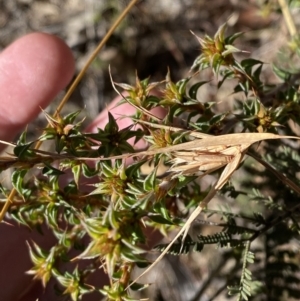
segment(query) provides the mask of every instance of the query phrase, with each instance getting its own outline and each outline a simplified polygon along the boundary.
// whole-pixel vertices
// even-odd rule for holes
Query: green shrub
[[[297,139],[300,111],[299,74],[274,64],[273,70],[283,83],[271,85],[262,80],[261,74],[264,63],[254,58],[239,60],[234,57],[240,50],[233,45],[240,33],[225,37],[225,23],[214,36],[197,37],[201,47],[201,53],[195,60],[189,76],[174,83],[167,73],[165,81],[158,83],[136,78],[135,85],[115,84],[115,87],[127,91],[121,103],[128,102],[137,109],[131,120],[141,128],[128,127],[120,130],[114,117],[109,113],[109,123],[96,133],[84,133],[77,112],[64,116],[52,117],[45,113],[49,125],[36,141],[51,141],[55,149],[53,153],[40,151],[34,148],[34,141],[26,141],[26,131],[21,135],[14,149],[14,154],[0,163],[2,171],[14,166],[11,180],[15,190],[7,213],[20,223],[37,230],[45,222],[56,238],[56,244],[49,250],[43,250],[41,246],[29,242],[29,250],[33,265],[30,272],[45,285],[52,276],[60,283],[61,292],[70,294],[73,301],[92,291],[97,291],[111,300],[132,300],[131,290],[139,290],[149,287],[134,281],[130,276],[134,267],[148,267],[145,227],[151,227],[164,234],[172,230],[182,230],[172,244],[159,244],[155,250],[176,255],[202,251],[208,245],[213,244],[220,248],[226,248],[226,262],[232,260],[236,263],[227,276],[226,285],[229,295],[237,295],[237,300],[247,300],[253,295],[256,300],[290,298],[300,299],[299,278],[299,197],[300,191],[298,174],[300,159]],[[227,82],[235,83],[232,92],[236,97],[232,109],[224,111],[222,104],[201,99],[201,88],[215,80],[218,90]],[[109,277],[110,284],[103,287],[89,286],[87,279],[101,265]],[[186,232],[201,211],[206,219],[201,214],[199,222],[213,228],[210,235],[197,234],[194,238]],[[138,153],[129,142],[130,138],[147,140],[149,149]],[[224,201],[216,211],[207,206],[217,193]],[[70,261],[74,266],[73,272],[62,272],[59,268],[60,261]],[[167,112],[163,120],[154,116],[150,111],[158,106]],[[199,74],[211,67],[212,77],[199,81]],[[214,180],[208,188],[203,189],[203,181],[209,173]],[[291,50],[296,57],[299,53],[298,40],[294,38]],[[35,169],[41,170],[40,176],[27,179],[26,174]],[[147,174],[142,172],[142,166],[150,161],[153,169]],[[8,188],[0,186],[4,198],[11,193]],[[158,167],[164,165],[166,173],[158,174]],[[79,268],[79,261],[89,260],[87,264]],[[59,184],[68,174],[71,179]],[[124,158],[132,158],[131,163],[126,164]],[[93,184],[84,187],[89,178]],[[71,256],[73,249],[80,255]],[[239,168],[238,176],[233,173]],[[192,212],[192,217],[186,218]]]

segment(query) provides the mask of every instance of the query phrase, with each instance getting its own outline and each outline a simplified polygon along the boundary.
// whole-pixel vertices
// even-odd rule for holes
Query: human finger
[[[11,139],[41,111],[40,107],[45,108],[58,93],[61,90],[68,84],[72,77],[74,72],[74,59],[71,51],[65,43],[57,37],[43,33],[32,33],[17,40],[4,50],[0,55],[0,139],[5,140]]]

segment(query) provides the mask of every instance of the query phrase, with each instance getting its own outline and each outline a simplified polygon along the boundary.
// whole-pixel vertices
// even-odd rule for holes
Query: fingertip
[[[5,52],[10,52],[9,56],[13,56],[14,61],[21,64],[22,69],[21,71],[25,81],[29,79],[36,79],[44,83],[42,92],[48,91],[47,87],[51,87],[52,94],[48,94],[54,96],[70,82],[74,73],[75,67],[75,61],[71,50],[63,40],[56,36],[45,33],[36,32],[27,35],[14,42],[11,46],[9,46]],[[25,79],[27,74],[28,79]],[[30,82],[27,83],[29,86]]]
[[[45,33],[32,33],[17,40],[4,50],[0,55],[0,138],[7,139],[18,131],[35,117],[40,111],[40,107],[46,107],[50,102],[58,93],[62,89],[70,82],[74,73],[75,65],[72,53],[68,46],[59,38]]]

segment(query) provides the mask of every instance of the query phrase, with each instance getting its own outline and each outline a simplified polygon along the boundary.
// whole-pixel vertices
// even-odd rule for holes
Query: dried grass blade
[[[154,155],[162,153],[171,153],[177,151],[189,150],[208,151],[206,150],[212,151],[216,147],[228,148],[234,146],[239,146],[246,145],[240,149],[243,151],[248,147],[248,145],[265,140],[280,139],[300,139],[300,138],[293,136],[284,136],[268,133],[240,133],[236,134],[229,134],[217,136],[211,136],[179,144],[161,148],[153,150],[148,150],[135,153],[126,154],[117,156],[105,157],[90,158],[80,157],[72,158],[81,160],[90,161],[102,161],[107,160],[122,159],[132,157],[147,156]]]
[[[161,260],[178,238],[182,235],[184,240],[192,223],[215,195],[226,183],[237,168],[241,161],[246,150],[254,143],[268,139],[278,139],[289,138],[300,139],[296,137],[282,136],[266,133],[247,133],[245,134],[233,134],[214,137],[210,137],[200,140],[191,142],[197,142],[197,149],[207,147],[224,145],[228,147],[225,151],[228,155],[232,155],[233,157],[232,161],[227,164],[220,177],[204,199],[192,213],[184,225],[167,247],[153,263],[139,276],[131,283],[128,287],[135,283],[144,275],[149,271]],[[182,144],[187,144],[192,145],[190,142]]]

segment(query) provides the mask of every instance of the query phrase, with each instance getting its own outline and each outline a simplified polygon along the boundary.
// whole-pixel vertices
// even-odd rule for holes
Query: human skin
[[[67,45],[57,37],[42,33],[33,33],[18,39],[0,54],[0,140],[10,141],[31,121],[40,113],[41,109],[46,107],[53,99],[70,81],[74,73],[75,66],[73,56]],[[0,223],[0,300],[15,301],[36,301],[38,297],[40,301],[54,300],[58,299],[53,294],[53,287],[45,290],[41,286],[40,282],[32,282],[32,276],[25,274],[32,266],[28,253],[27,241],[34,241],[48,250],[56,240],[49,233],[43,236],[22,226],[12,223]],[[107,113],[108,109],[116,118],[125,114],[132,115],[136,110],[128,104],[115,107],[120,98],[116,98],[91,124],[86,130],[91,133],[99,127],[104,127],[107,122]],[[129,118],[118,119],[119,128],[124,128],[131,123]],[[94,300],[92,296],[83,299],[88,301]],[[156,112],[159,116],[163,112]],[[0,149],[5,148],[1,144]]]

